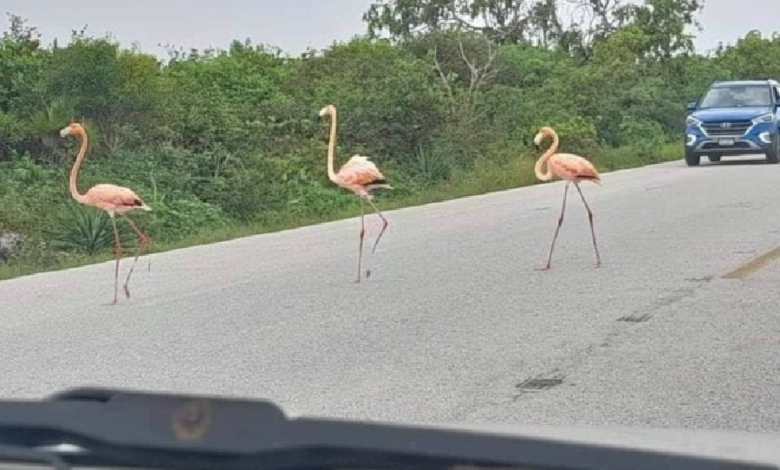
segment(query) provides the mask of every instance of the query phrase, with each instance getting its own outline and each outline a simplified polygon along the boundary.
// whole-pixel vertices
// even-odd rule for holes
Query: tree
[[[31,151],[42,161],[48,157],[51,149],[47,144],[50,139],[45,134],[49,129],[41,117],[55,112],[51,94],[42,86],[41,78],[50,57],[50,52],[41,47],[39,34],[36,28],[27,25],[27,21],[19,16],[9,15],[9,30],[5,31],[0,39],[0,162],[13,150],[19,152]],[[26,119],[18,119],[21,115]]]
[[[480,47],[469,47],[471,53],[467,53],[462,36],[450,37],[448,43],[442,40],[442,45],[446,50],[449,45],[449,56],[458,55],[460,74],[453,72],[452,68],[445,68],[439,60],[439,46],[434,46],[432,53],[432,59],[446,94],[450,110],[450,116],[460,118],[467,125],[473,124],[480,116],[477,108],[480,103],[480,95],[486,87],[490,85],[497,73],[495,66],[496,49],[489,40],[481,41]]]
[[[118,44],[106,38],[89,38],[75,33],[68,47],[55,49],[46,76],[47,88],[72,105],[75,114],[70,118],[93,120],[100,134],[94,141],[107,146],[110,153],[117,152],[123,137],[130,137],[134,130],[148,128],[154,121],[154,114],[159,101],[159,91],[156,78],[159,70],[159,62],[152,56],[130,51],[121,51]]]
[[[648,37],[645,48],[641,51],[643,55],[662,60],[667,60],[677,53],[693,53],[693,35],[687,31],[692,26],[697,27],[699,26],[695,19],[695,14],[702,9],[702,3],[698,0],[645,0],[644,4],[630,5],[625,8],[625,13],[631,24],[642,30]]]
[[[391,37],[407,39],[419,33],[452,29],[456,29],[484,34],[492,41],[504,43],[519,43],[528,41],[532,38],[535,25],[533,21],[534,5],[531,0],[381,0],[372,4],[362,18],[368,25],[369,35],[375,37],[380,33],[386,31]],[[549,6],[551,1],[538,2]]]
[[[458,30],[478,33],[499,44],[534,44],[544,48],[560,47],[579,59],[589,59],[594,47],[622,28],[634,25],[649,35],[647,49],[641,53],[665,60],[678,53],[693,51],[692,35],[687,30],[692,26],[697,26],[694,16],[702,7],[702,0],[646,0],[640,4],[614,0],[381,0],[372,4],[363,17],[368,26],[369,35],[373,37],[386,33],[395,39],[407,40],[429,32]],[[570,11],[569,18],[562,18],[562,10]]]
[[[722,45],[716,53],[716,62],[730,72],[732,77],[736,79],[748,79],[775,78],[780,77],[780,34],[776,33],[766,39],[759,31],[751,31],[737,41],[736,44],[724,47]]]

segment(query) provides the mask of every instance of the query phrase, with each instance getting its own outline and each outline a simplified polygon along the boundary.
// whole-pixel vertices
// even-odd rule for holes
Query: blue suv
[[[685,120],[685,160],[688,166],[694,166],[699,164],[701,156],[707,156],[711,162],[717,162],[724,156],[735,156],[753,154],[764,154],[768,163],[780,163],[780,141],[779,132],[780,84],[772,80],[714,82],[698,102],[690,103],[687,108],[691,113]]]

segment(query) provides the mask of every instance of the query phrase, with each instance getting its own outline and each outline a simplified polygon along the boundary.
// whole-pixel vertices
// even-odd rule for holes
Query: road
[[[132,287],[133,297],[112,308],[104,306],[112,291],[112,263],[26,277],[0,283],[0,397],[39,397],[66,387],[88,385],[264,397],[278,401],[289,413],[398,421],[523,423],[780,430],[780,262],[773,261],[780,241],[780,166],[734,160],[690,169],[676,162],[605,174],[602,187],[582,186],[593,208],[603,266],[596,270],[586,215],[573,190],[551,270],[542,272],[563,192],[562,182],[388,212],[391,224],[376,254],[366,256],[374,274],[365,284],[353,285],[358,225],[354,219],[153,255],[151,273],[140,263]],[[379,226],[372,220],[369,244]]]

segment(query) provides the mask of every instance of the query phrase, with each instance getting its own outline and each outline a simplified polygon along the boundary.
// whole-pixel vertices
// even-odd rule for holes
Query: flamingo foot
[[[535,268],[536,271],[547,271],[551,269],[551,266],[549,265],[546,266],[541,268]]]
[[[117,298],[115,297],[112,301],[104,304],[106,306],[113,306],[117,304]]]
[[[353,284],[357,284],[361,283],[361,281],[358,277],[358,279],[356,279],[352,281],[349,282]]]
[[[367,269],[365,275],[366,279],[369,279],[371,275],[371,270],[369,269],[368,271]]]
[[[130,297],[129,286],[126,284],[124,284],[123,287],[123,289],[127,298],[129,299]]]

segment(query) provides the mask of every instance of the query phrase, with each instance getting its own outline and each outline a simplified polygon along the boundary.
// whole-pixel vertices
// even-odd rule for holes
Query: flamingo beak
[[[65,137],[69,135],[70,133],[70,127],[66,127],[62,129],[61,129],[59,133],[61,137]]]

